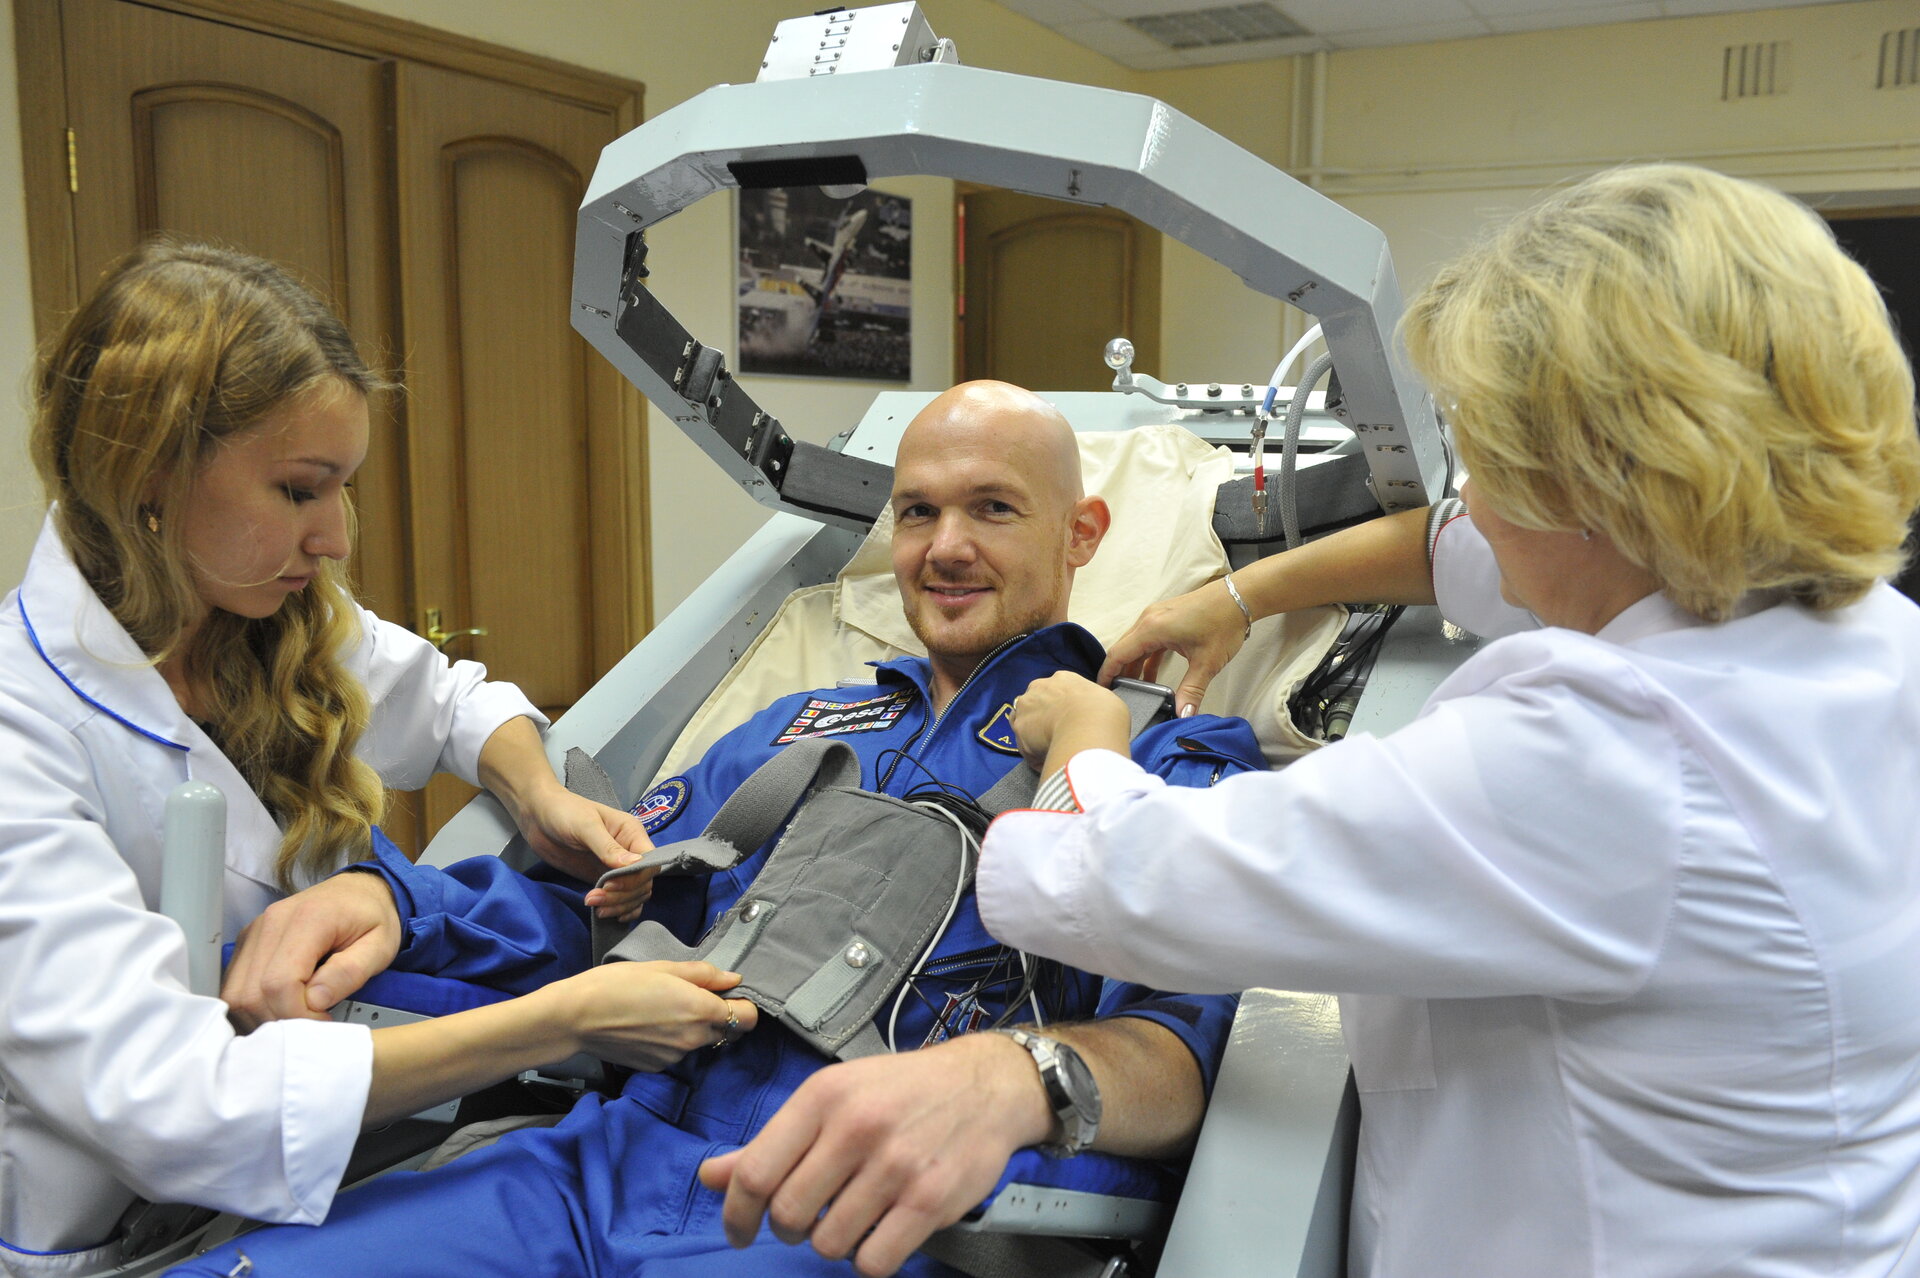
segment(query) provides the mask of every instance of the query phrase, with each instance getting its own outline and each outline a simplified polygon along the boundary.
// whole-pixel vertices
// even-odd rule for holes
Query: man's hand
[[[329,1009],[391,963],[401,943],[400,919],[390,888],[377,873],[348,871],[271,905],[242,930],[222,984],[221,996],[229,1005],[229,1018],[243,1034],[268,1021],[293,1018],[325,1019]]]
[[[1082,749],[1102,748],[1125,754],[1130,749],[1131,727],[1127,706],[1115,693],[1079,675],[1063,671],[1035,680],[1013,703],[1012,727],[1023,755],[1043,778],[1051,775]]]
[[[701,1165],[701,1183],[727,1194],[722,1215],[728,1239],[736,1248],[750,1244],[766,1216],[776,1237],[792,1245],[808,1241],[829,1260],[853,1256],[858,1271],[873,1278],[893,1274],[934,1231],[958,1221],[992,1190],[1013,1151],[1048,1139],[1054,1123],[1036,1067],[1026,1051],[1003,1035],[982,1032],[913,1052],[866,1058],[827,1067],[807,1079],[750,1144]]]

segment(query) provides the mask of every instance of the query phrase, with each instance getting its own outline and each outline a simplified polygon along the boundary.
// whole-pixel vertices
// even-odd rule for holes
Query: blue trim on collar
[[[23,590],[16,597],[18,610],[31,643],[42,659],[77,697],[125,727],[164,746],[186,753],[190,752],[191,746],[172,741],[134,723],[87,694],[54,662],[41,643],[26,610]]]
[[[17,1254],[38,1257],[54,1257],[74,1255],[93,1250],[106,1244],[97,1244],[93,1247],[86,1247],[45,1251],[38,1251],[17,1246],[0,1237],[0,1249]]]

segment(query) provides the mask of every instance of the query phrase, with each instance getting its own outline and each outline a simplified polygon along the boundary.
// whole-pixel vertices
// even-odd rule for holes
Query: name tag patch
[[[977,735],[984,743],[997,750],[1018,756],[1020,751],[1012,724],[1013,708],[1011,703],[1004,703],[979,731]]]
[[[682,810],[689,795],[689,787],[684,777],[675,777],[663,781],[639,800],[631,810],[632,815],[640,818],[646,831],[651,835],[669,824]]]
[[[780,746],[808,737],[844,735],[890,729],[897,721],[914,698],[912,691],[903,691],[861,701],[843,702],[810,698],[792,723],[770,744]]]

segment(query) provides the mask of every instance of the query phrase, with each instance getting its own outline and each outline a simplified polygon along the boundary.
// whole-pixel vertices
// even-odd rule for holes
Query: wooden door
[[[66,0],[59,11],[66,76],[66,111],[73,138],[72,216],[76,295],[84,295],[106,265],[156,231],[172,231],[237,247],[288,265],[334,302],[372,364],[389,368],[398,349],[388,219],[391,196],[385,122],[389,114],[389,67],[377,60],[114,0]],[[410,612],[405,566],[404,427],[396,398],[375,426],[368,461],[355,482],[362,534],[353,569],[362,598],[381,615],[404,621]]]
[[[1043,391],[1108,389],[1113,375],[1101,360],[1105,344],[1116,336],[1127,336],[1135,345],[1137,366],[1149,373],[1158,369],[1160,234],[1124,213],[1000,190],[968,190],[960,195],[962,234],[962,298],[960,367],[966,379],[989,377]]]
[[[444,632],[485,631],[448,640],[447,652],[484,661],[493,676],[516,682],[549,717],[558,717],[631,646],[639,609],[630,591],[643,544],[637,514],[626,507],[626,493],[638,488],[638,404],[624,380],[569,327],[575,214],[602,147],[617,134],[613,114],[444,69],[402,65],[397,82],[401,284],[408,329],[416,626],[425,634],[428,610],[438,612]],[[474,792],[444,776],[426,791],[426,827],[431,833]]]

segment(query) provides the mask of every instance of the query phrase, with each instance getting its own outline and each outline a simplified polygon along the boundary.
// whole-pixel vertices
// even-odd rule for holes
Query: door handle
[[[485,627],[474,627],[449,631],[442,629],[442,611],[436,607],[425,610],[425,624],[424,637],[438,649],[443,651],[448,642],[464,636],[485,637],[489,633]]]

